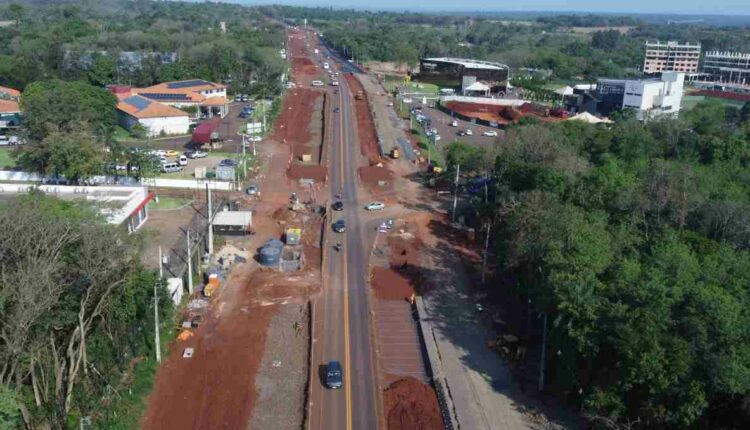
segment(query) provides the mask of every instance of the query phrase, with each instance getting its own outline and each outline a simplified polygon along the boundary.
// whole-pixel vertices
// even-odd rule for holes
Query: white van
[[[323,66],[325,70],[326,69],[329,69],[330,66],[328,62],[324,62]]]
[[[180,166],[187,166],[188,164],[188,158],[183,154],[184,155],[180,155],[179,160],[178,162]]]
[[[162,164],[162,168],[161,169],[163,173],[171,173],[178,172],[182,171],[182,166],[178,163],[172,162],[170,163],[166,163]]]

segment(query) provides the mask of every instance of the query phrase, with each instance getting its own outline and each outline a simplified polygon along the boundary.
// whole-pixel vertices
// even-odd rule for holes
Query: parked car
[[[248,118],[250,114],[247,112],[243,111],[239,114],[239,118],[245,119]]]
[[[340,112],[340,108],[336,107],[336,109],[335,107],[333,111],[334,113],[338,113]]]
[[[244,95],[241,97],[241,101],[243,102],[247,102],[248,100],[248,96]]]
[[[332,208],[335,211],[342,211],[344,206],[342,201],[337,201],[333,203]]]
[[[262,142],[263,139],[262,136],[252,136],[248,139],[252,142]]]
[[[489,137],[496,137],[498,136],[498,132],[493,130],[488,130],[484,132],[483,131],[483,135]]]
[[[189,158],[194,159],[203,158],[207,157],[208,154],[206,152],[198,150],[193,150],[195,151],[188,151],[184,154]]]
[[[345,222],[343,219],[339,219],[339,220],[332,224],[333,232],[342,233],[345,231]]]
[[[392,102],[388,102],[387,105],[389,107],[393,107],[394,105],[394,103]]]
[[[187,166],[188,164],[188,158],[184,155],[180,155],[178,161],[179,165],[182,166]]]
[[[179,163],[171,162],[173,163],[163,163],[161,169],[162,173],[171,173],[178,172],[182,171],[182,165],[181,167]]]
[[[441,136],[438,134],[434,134],[433,137],[434,141],[439,141],[441,140]]]
[[[258,186],[254,184],[250,185],[245,189],[245,193],[248,195],[254,195],[258,194],[259,190]]]
[[[467,129],[465,132],[467,136],[471,136],[473,135],[473,131],[471,129]]]
[[[241,102],[241,97],[240,95],[236,95],[233,100],[235,102]]]
[[[238,163],[234,160],[230,159],[224,159],[220,161],[219,166],[233,167],[237,166]]]
[[[338,389],[342,388],[343,384],[342,369],[340,363],[337,361],[330,361],[326,368],[326,375],[325,384],[327,388],[332,389]]]
[[[180,152],[175,150],[169,150],[164,154],[168,157],[176,157],[180,155]]]
[[[458,131],[457,135],[460,136],[465,136],[466,133],[462,130],[461,130],[459,131]]]
[[[455,120],[450,123],[451,128],[452,127],[457,127],[458,125],[458,121]]]
[[[10,140],[9,140],[8,136],[2,135],[0,135],[0,146],[7,146],[11,145]]]
[[[370,202],[372,203],[368,203],[365,207],[366,210],[371,211],[383,210],[385,207],[384,203],[380,202]]]

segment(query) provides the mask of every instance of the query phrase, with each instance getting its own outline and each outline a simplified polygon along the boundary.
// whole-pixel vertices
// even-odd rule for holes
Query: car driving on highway
[[[370,202],[372,203],[368,203],[365,207],[366,210],[371,211],[383,210],[385,208],[385,204],[381,202]]]
[[[338,361],[330,361],[327,366],[326,377],[325,383],[328,388],[333,389],[340,389],[343,385],[343,381],[341,365]]]
[[[343,219],[339,219],[339,220],[332,224],[332,229],[333,227],[334,232],[341,233],[345,232],[345,222]]]

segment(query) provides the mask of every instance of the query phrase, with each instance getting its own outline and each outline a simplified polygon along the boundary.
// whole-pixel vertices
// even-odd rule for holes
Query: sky
[[[715,0],[711,1],[701,0],[622,0],[618,1],[598,0],[518,0],[514,1],[492,0],[387,0],[364,1],[360,0],[238,0],[246,4],[283,4],[303,6],[327,6],[339,8],[361,8],[391,10],[430,11],[475,11],[479,10],[492,11],[570,11],[600,13],[648,13],[693,14],[750,15],[750,0]]]

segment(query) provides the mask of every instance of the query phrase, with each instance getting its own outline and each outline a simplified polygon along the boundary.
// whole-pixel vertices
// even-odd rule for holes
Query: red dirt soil
[[[213,310],[197,330],[195,336],[185,341],[176,340],[172,345],[166,360],[158,369],[153,391],[149,399],[147,412],[142,423],[142,429],[189,428],[246,428],[257,397],[254,380],[259,367],[266,340],[266,328],[275,311],[274,307],[255,307],[252,312],[242,312],[242,308],[253,305],[253,294],[237,294],[231,302],[213,302]],[[195,355],[191,358],[182,358],[182,351],[187,347],[195,347]]]
[[[319,91],[307,89],[297,89],[289,92],[284,98],[282,105],[282,111],[276,123],[272,138],[278,142],[290,144],[293,152],[295,156],[301,156],[306,150],[309,154],[308,144],[311,138],[309,126],[316,101],[321,95]]]
[[[384,392],[384,408],[388,430],[439,430],[444,428],[443,422],[436,394],[431,387],[412,377],[407,377],[392,383]]]
[[[372,274],[371,285],[374,290],[376,298],[382,300],[408,300],[414,292],[410,284],[409,279],[403,276],[392,269],[381,267],[373,267]]]
[[[364,89],[359,81],[351,74],[344,74],[353,96],[355,96],[361,91],[365,97],[361,100],[354,100],[356,118],[357,120],[357,129],[361,152],[363,156],[367,157],[369,164],[373,165],[384,161],[380,156],[376,129],[372,118]]]
[[[462,115],[494,122],[503,125],[517,122],[521,117],[533,117],[543,121],[553,122],[561,120],[561,118],[546,116],[543,108],[536,106],[531,103],[526,103],[518,107],[477,103],[459,102],[452,101],[446,103],[445,107]]]
[[[313,179],[317,183],[324,183],[327,178],[327,170],[325,166],[313,165],[292,164],[287,171],[287,175],[291,180],[308,179]]]

